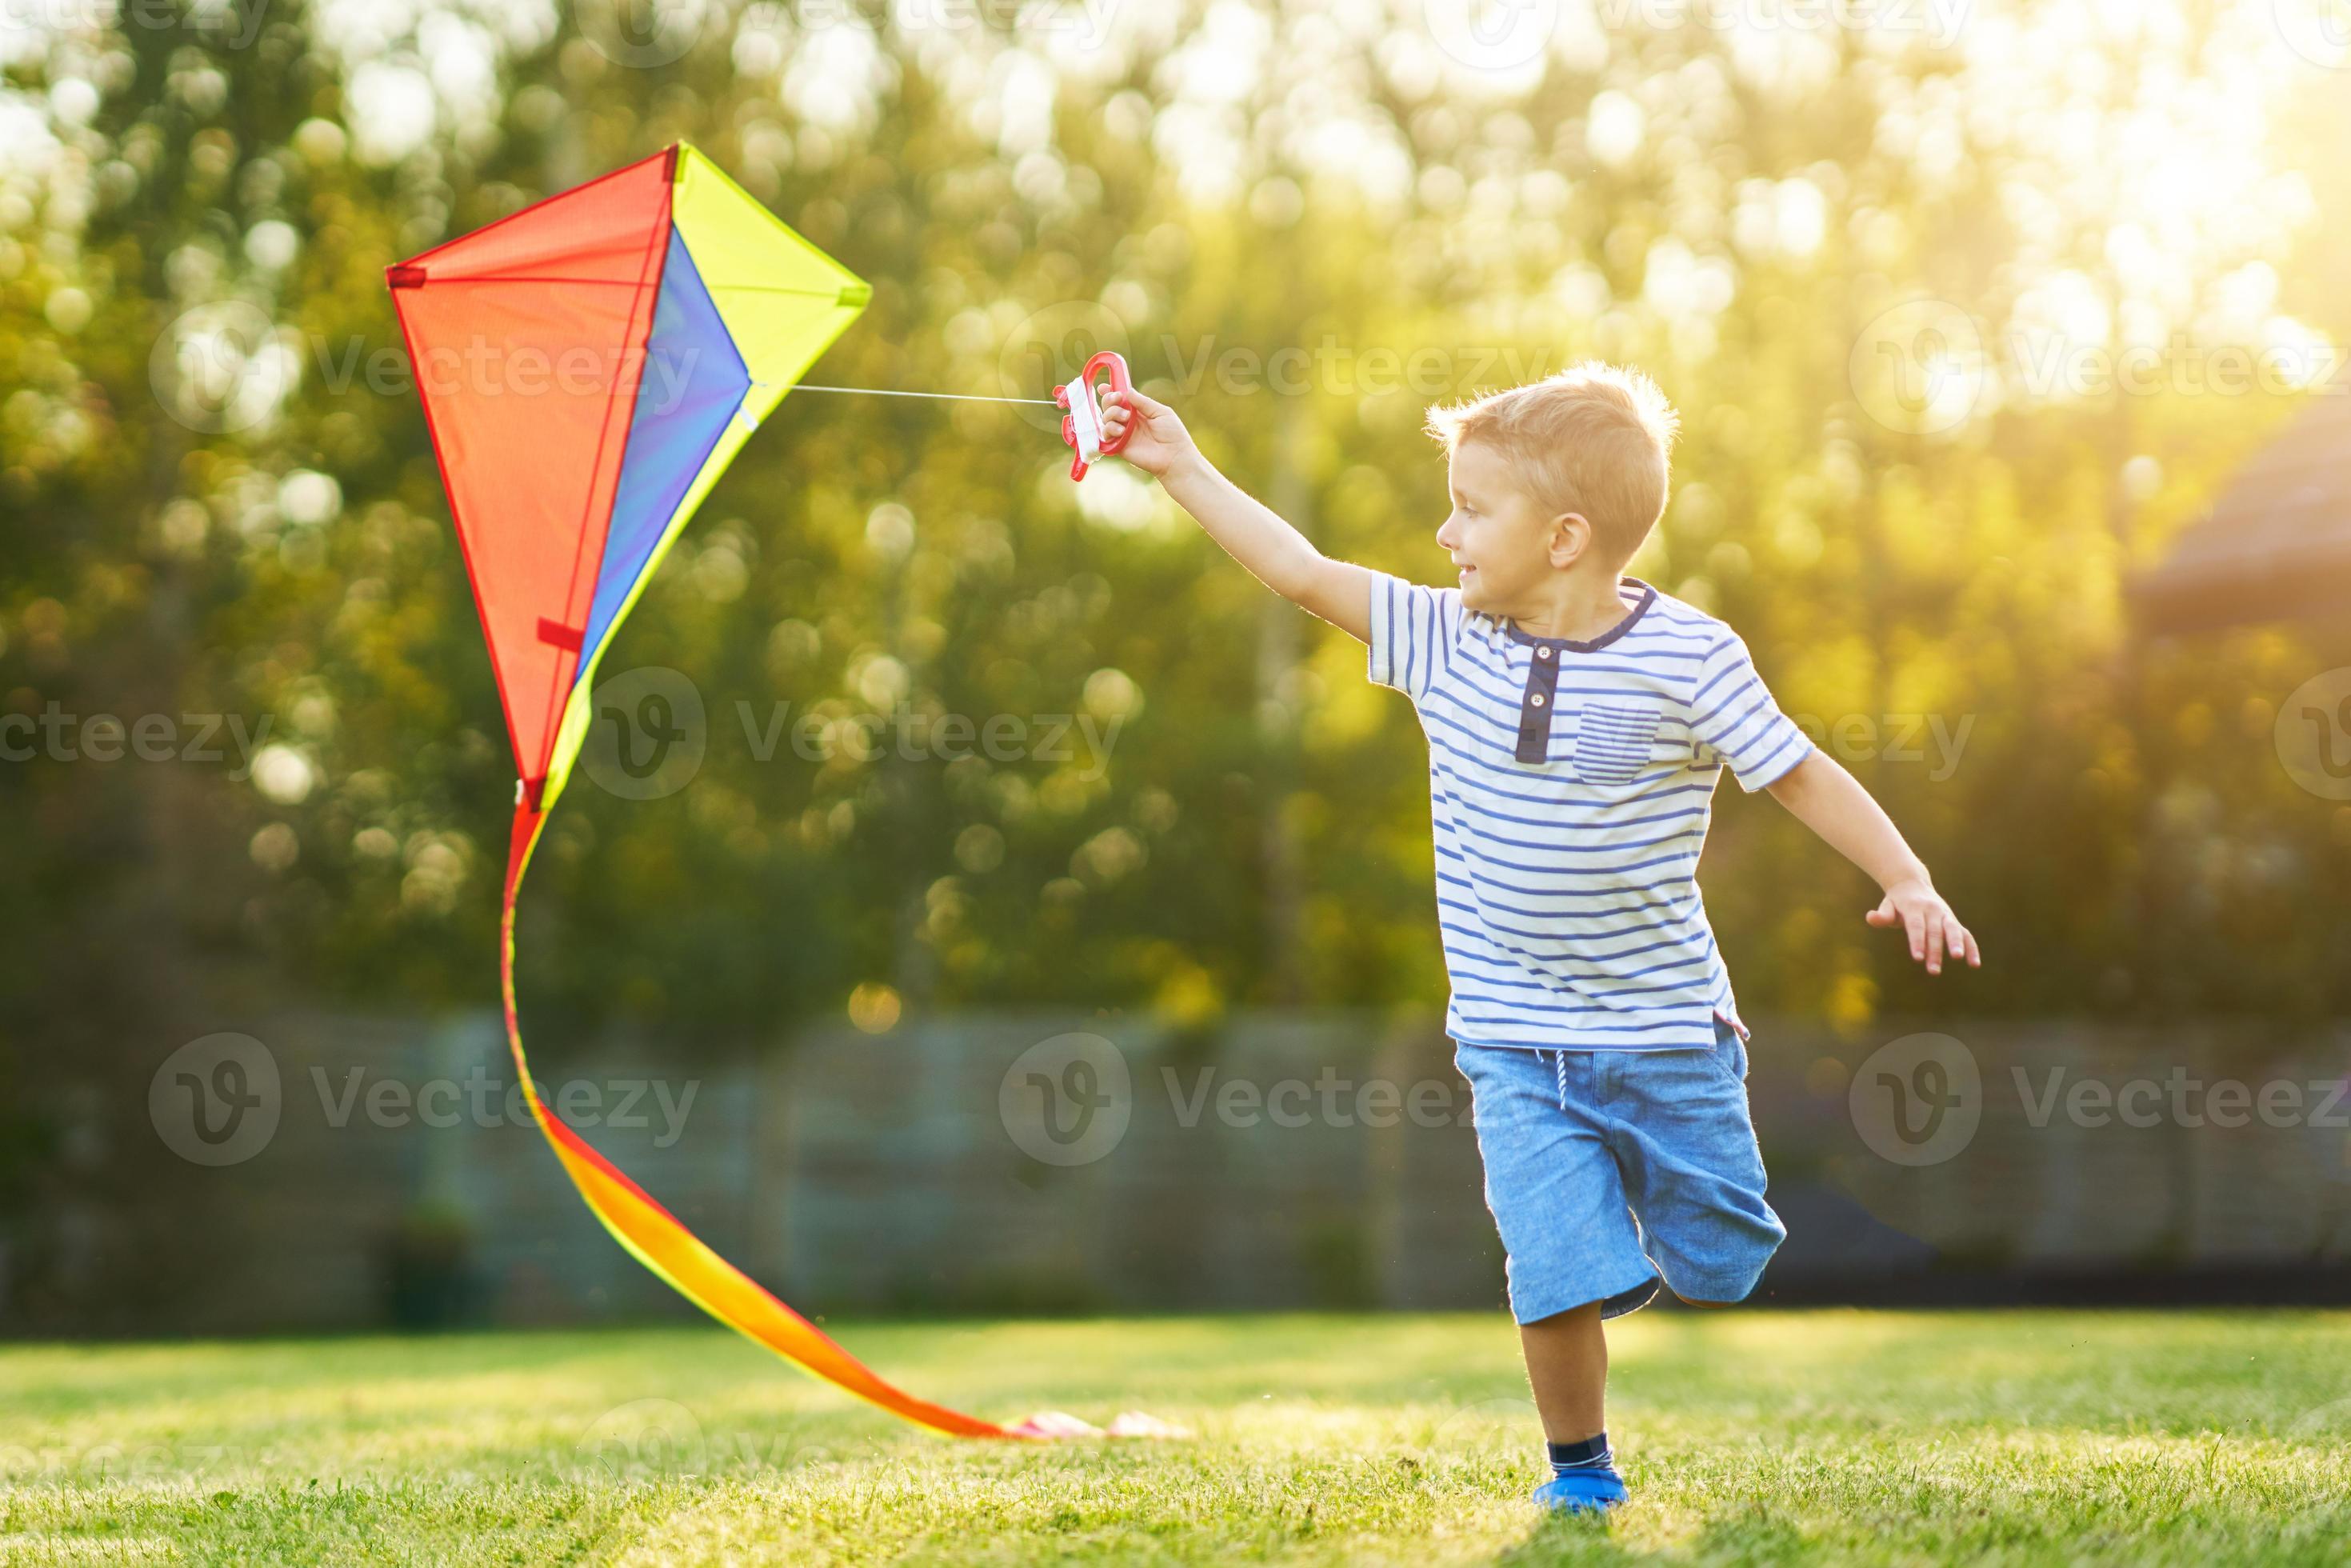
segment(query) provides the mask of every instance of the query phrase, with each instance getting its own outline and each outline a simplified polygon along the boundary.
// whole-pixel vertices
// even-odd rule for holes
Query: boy
[[[1488,1197],[1506,1249],[1509,1292],[1553,1472],[1535,1500],[1569,1511],[1604,1511],[1626,1496],[1604,1435],[1605,1320],[1647,1304],[1662,1283],[1692,1305],[1728,1305],[1747,1296],[1786,1232],[1771,1208],[1745,1091],[1747,1036],[1694,879],[1721,767],[1774,798],[1877,881],[1885,894],[1866,922],[1906,930],[1913,957],[1938,975],[1945,955],[1979,967],[1980,952],[1898,831],[1865,791],[1781,713],[1728,625],[1621,572],[1663,515],[1677,414],[1646,375],[1589,363],[1539,382],[1430,413],[1429,427],[1447,449],[1452,510],[1435,536],[1458,570],[1458,587],[1435,590],[1332,559],[1208,465],[1173,411],[1142,393],[1114,394],[1106,435],[1134,428],[1123,456],[1151,475],[1238,561],[1273,590],[1368,644],[1369,678],[1411,696],[1429,740],[1438,917],[1451,988],[1446,1025],[1472,1095]]]

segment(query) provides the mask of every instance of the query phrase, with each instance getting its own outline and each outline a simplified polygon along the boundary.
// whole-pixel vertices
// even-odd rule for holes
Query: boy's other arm
[[[1134,429],[1120,456],[1159,479],[1165,490],[1232,557],[1274,591],[1368,644],[1370,640],[1372,575],[1366,569],[1323,556],[1301,533],[1221,474],[1201,455],[1174,411],[1137,392],[1108,394],[1104,414],[1104,437],[1113,439],[1132,423]]]
[[[1974,967],[1981,966],[1979,946],[1933,885],[1927,869],[1882,809],[1843,765],[1816,748],[1787,774],[1767,787],[1773,797],[1828,843],[1876,880],[1886,896],[1865,918],[1876,926],[1900,925],[1906,928],[1913,958],[1923,962],[1930,974],[1939,974],[1945,952]]]

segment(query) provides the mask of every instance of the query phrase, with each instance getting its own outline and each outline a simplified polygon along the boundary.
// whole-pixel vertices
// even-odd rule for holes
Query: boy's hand
[[[1815,747],[1768,789],[1799,819],[1864,871],[1884,889],[1883,902],[1865,916],[1869,925],[1880,927],[1899,925],[1906,928],[1913,958],[1923,963],[1930,974],[1940,974],[1945,954],[1980,968],[1979,946],[1933,886],[1926,869],[1883,810],[1844,768]]]
[[[1113,391],[1102,395],[1104,442],[1115,442],[1122,432],[1133,429],[1125,447],[1114,455],[1156,477],[1164,477],[1176,464],[1197,450],[1186,427],[1172,409],[1136,391]]]
[[[1868,924],[1882,927],[1900,925],[1907,930],[1912,958],[1923,961],[1929,975],[1939,974],[1946,948],[1952,958],[1963,958],[1970,967],[1980,967],[1980,956],[1975,938],[1960,924],[1949,904],[1923,877],[1896,882],[1886,888],[1882,904],[1865,916]]]

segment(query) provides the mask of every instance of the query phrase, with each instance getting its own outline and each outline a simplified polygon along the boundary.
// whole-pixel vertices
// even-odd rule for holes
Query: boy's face
[[[1555,572],[1572,564],[1589,543],[1589,528],[1579,516],[1564,528],[1560,517],[1545,513],[1521,488],[1510,460],[1484,442],[1466,441],[1455,448],[1448,466],[1452,509],[1435,537],[1458,567],[1463,606],[1471,611],[1510,617],[1539,607]]]

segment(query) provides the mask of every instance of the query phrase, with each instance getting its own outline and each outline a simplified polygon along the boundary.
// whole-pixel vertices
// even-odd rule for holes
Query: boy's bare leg
[[[1522,1346],[1535,1402],[1549,1442],[1574,1444],[1604,1432],[1607,1353],[1598,1301],[1520,1326]]]

